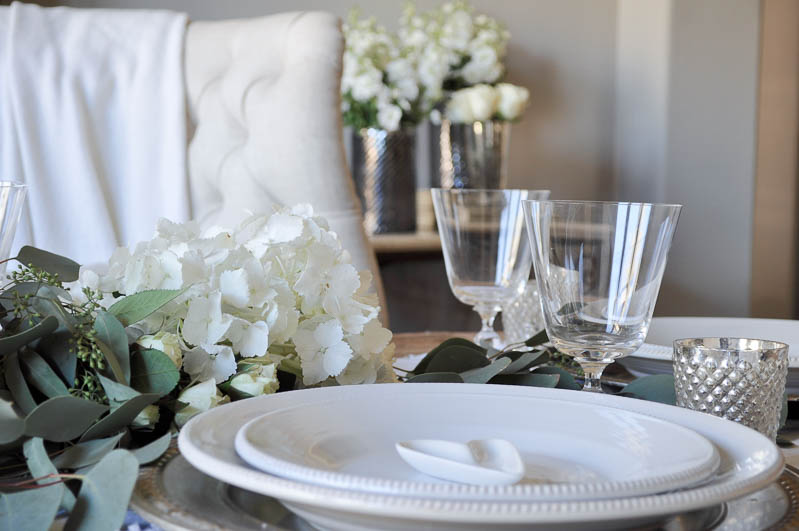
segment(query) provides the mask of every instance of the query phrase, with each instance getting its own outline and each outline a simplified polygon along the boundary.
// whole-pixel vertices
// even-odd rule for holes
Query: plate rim
[[[231,484],[299,505],[348,513],[376,515],[399,519],[423,519],[431,521],[497,523],[556,523],[601,521],[650,517],[700,508],[734,499],[763,488],[778,477],[784,467],[784,458],[778,448],[762,435],[743,426],[709,415],[671,406],[616,396],[587,394],[580,391],[480,384],[405,384],[398,385],[384,384],[317,388],[288,393],[369,392],[381,389],[408,392],[424,389],[434,392],[455,393],[466,391],[501,395],[528,394],[574,401],[597,401],[623,409],[631,409],[665,420],[680,418],[687,422],[692,419],[707,432],[716,430],[716,436],[741,435],[762,445],[764,467],[749,477],[727,478],[715,483],[658,495],[591,501],[543,502],[500,502],[450,501],[347,491],[312,485],[273,476],[253,469],[238,458],[232,448],[233,462],[199,449],[192,441],[193,430],[201,431],[205,424],[229,415],[236,408],[257,411],[259,402],[288,394],[268,395],[217,407],[193,418],[181,431],[178,440],[180,451],[191,464],[204,473]],[[234,434],[230,434],[228,443],[232,446]]]
[[[693,486],[710,478],[719,468],[722,459],[715,445],[702,435],[679,424],[636,412],[589,403],[587,406],[615,410],[621,415],[655,422],[684,437],[674,444],[681,445],[695,441],[708,454],[704,461],[681,470],[652,475],[632,480],[613,481],[609,480],[586,483],[527,484],[502,486],[449,483],[435,483],[364,476],[315,468],[270,455],[261,449],[248,438],[248,432],[274,414],[285,414],[303,407],[314,406],[321,402],[285,405],[270,409],[265,405],[264,413],[248,421],[237,431],[234,441],[235,451],[240,458],[249,465],[268,474],[301,482],[334,488],[395,495],[467,500],[477,499],[501,502],[525,501],[531,499],[545,501],[594,500],[651,494]],[[542,397],[530,398],[558,405],[563,401]],[[342,403],[343,399],[326,401],[325,404]],[[266,466],[258,463],[260,459]]]

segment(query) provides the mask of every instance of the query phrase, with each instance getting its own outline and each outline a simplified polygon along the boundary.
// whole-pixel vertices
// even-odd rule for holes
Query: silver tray
[[[191,466],[180,454],[176,448],[170,448],[156,465],[142,469],[131,500],[131,507],[143,518],[167,531],[180,530],[204,531],[209,530],[254,531],[259,530],[313,531],[313,527],[281,505],[277,500],[226,484],[203,474]],[[773,485],[751,495],[723,505],[671,517],[655,525],[643,528],[648,531],[682,531],[708,529],[720,531],[748,531],[762,529],[785,530],[799,529],[799,470],[788,465],[781,477]]]

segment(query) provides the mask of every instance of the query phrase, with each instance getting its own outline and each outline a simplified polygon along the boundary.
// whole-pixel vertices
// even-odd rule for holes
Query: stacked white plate
[[[617,361],[636,377],[654,374],[672,373],[673,340],[683,338],[716,337],[739,337],[770,340],[783,342],[791,346],[799,346],[799,321],[788,320],[740,318],[671,317],[652,318],[646,341],[642,348],[631,355]],[[793,351],[798,349],[789,349],[789,369],[786,388],[789,395],[799,395],[799,355],[794,355]]]
[[[763,488],[775,480],[783,468],[782,456],[774,444],[753,430],[715,417],[679,408],[632,399],[572,391],[512,386],[425,383],[332,387],[289,392],[251,399],[216,408],[191,420],[180,433],[179,444],[183,456],[199,470],[221,481],[275,498],[317,527],[328,529],[406,529],[567,528],[608,529],[651,523],[673,514],[714,506]],[[439,480],[416,471],[396,454],[395,442],[430,438],[462,442],[496,438],[509,440],[520,452],[526,473],[518,484],[502,486],[467,485]]]

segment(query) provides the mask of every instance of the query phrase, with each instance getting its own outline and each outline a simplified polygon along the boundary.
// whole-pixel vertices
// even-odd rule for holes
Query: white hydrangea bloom
[[[306,386],[338,378],[340,383],[375,381],[390,371],[391,333],[378,322],[379,307],[375,294],[370,291],[371,274],[355,270],[347,253],[324,219],[313,216],[311,205],[300,205],[280,210],[269,216],[251,216],[231,232],[215,228],[202,233],[195,223],[177,224],[162,220],[153,239],[137,245],[132,252],[123,248],[114,253],[107,266],[81,269],[79,281],[70,286],[73,297],[84,285],[99,291],[113,303],[112,292],[130,295],[144,290],[169,288],[185,290],[180,296],[135,326],[146,335],[138,340],[140,347],[162,350],[194,381],[219,385],[237,374],[237,361],[273,358],[297,362],[302,368],[302,381]],[[239,377],[238,384],[248,386],[264,384],[264,392],[274,392],[274,386],[254,375],[253,383]]]

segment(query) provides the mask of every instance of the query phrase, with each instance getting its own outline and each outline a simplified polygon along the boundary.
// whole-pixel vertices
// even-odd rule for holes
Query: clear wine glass
[[[681,209],[681,205],[615,202],[555,201],[524,201],[524,210],[532,248],[534,268],[539,288],[546,329],[552,343],[559,350],[575,358],[585,372],[584,390],[601,392],[600,378],[603,370],[617,359],[630,354],[641,346],[647,334],[670,247]]]
[[[482,320],[482,328],[474,338],[475,342],[485,347],[501,348],[502,342],[493,325],[497,313],[524,290],[531,268],[531,257],[523,220],[521,201],[532,198],[541,199],[548,197],[549,191],[456,189],[432,189],[433,201],[449,283],[453,293],[458,300],[473,307]]]

